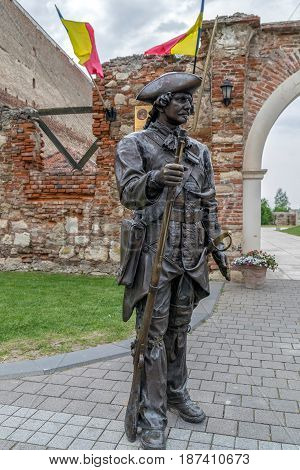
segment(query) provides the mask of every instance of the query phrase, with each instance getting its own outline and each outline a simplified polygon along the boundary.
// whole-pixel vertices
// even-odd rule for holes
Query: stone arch
[[[249,132],[245,147],[243,167],[243,251],[248,251],[252,249],[260,249],[260,212],[261,190],[261,182],[267,170],[261,169],[263,151],[267,137],[271,129],[275,122],[288,105],[300,95],[300,70],[298,70],[283,81],[271,94],[264,103],[255,118]]]

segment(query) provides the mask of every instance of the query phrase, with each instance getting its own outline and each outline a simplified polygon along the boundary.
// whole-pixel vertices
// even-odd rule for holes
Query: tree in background
[[[288,212],[290,208],[290,205],[286,192],[279,188],[276,193],[275,198],[275,203],[274,212]]]
[[[261,199],[261,225],[269,225],[273,224],[273,216],[272,211],[269,204],[268,200],[266,198],[262,198],[264,199]]]

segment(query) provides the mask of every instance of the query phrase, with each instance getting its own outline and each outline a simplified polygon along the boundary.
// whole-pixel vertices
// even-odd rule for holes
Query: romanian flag
[[[103,78],[104,76],[102,67],[98,55],[94,35],[94,31],[92,27],[89,23],[72,21],[64,19],[56,6],[57,11],[62,22],[64,26],[68,33],[70,40],[72,44],[75,55],[78,57],[80,65],[84,65],[90,75],[95,74]]]
[[[195,23],[187,32],[172,39],[160,45],[154,47],[144,52],[145,55],[160,55],[175,54],[182,55],[195,56],[198,50],[200,41],[202,27],[204,4],[204,0],[202,0],[201,4],[200,13]]]

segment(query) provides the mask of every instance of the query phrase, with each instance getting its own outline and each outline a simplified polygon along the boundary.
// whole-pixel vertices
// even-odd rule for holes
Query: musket
[[[149,330],[160,277],[165,246],[168,233],[170,218],[174,202],[176,187],[174,188],[169,188],[167,195],[167,199],[162,221],[159,240],[156,253],[153,264],[148,294],[141,326],[139,328],[133,351],[133,362],[134,366],[131,390],[125,417],[125,430],[128,440],[133,443],[136,439],[140,404],[141,382],[141,376],[144,365],[144,358],[147,347]],[[181,163],[186,141],[186,132],[183,130],[179,130],[178,145],[176,151],[174,163],[179,164]]]

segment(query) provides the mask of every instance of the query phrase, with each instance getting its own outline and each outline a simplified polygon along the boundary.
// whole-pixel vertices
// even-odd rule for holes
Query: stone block
[[[230,448],[234,448],[235,437],[234,436],[230,436],[215,434],[213,438],[213,444],[219,446],[227,447]]]
[[[110,419],[116,419],[120,413],[122,409],[122,406],[117,405],[105,404],[97,404],[90,414],[92,417],[96,417]],[[89,426],[92,426],[92,423],[90,421]]]
[[[117,242],[113,241],[112,240],[110,249],[109,254],[110,259],[115,262],[119,262],[120,258],[120,244]]]
[[[114,443],[100,442],[96,442],[92,449],[99,450],[112,450],[116,448],[116,444]],[[124,448],[123,450],[125,450]]]
[[[42,383],[43,389],[39,391],[39,394],[53,397],[58,397],[62,395],[67,389],[68,387],[64,385],[52,384],[46,384]]]
[[[98,222],[94,222],[92,226],[92,232],[96,234],[99,232],[99,224]]]
[[[216,187],[216,191],[218,195],[220,195],[234,193],[234,188],[232,184],[217,184]]]
[[[85,252],[85,259],[89,261],[100,261],[104,262],[108,260],[109,252],[107,247],[105,246],[100,245],[97,247],[88,247]]]
[[[133,126],[129,126],[124,124],[120,126],[120,132],[122,135],[126,135],[133,132]]]
[[[69,420],[68,424],[76,425],[81,426],[86,426],[87,424],[91,419],[89,416],[85,416],[75,415]]]
[[[125,105],[126,103],[126,96],[124,94],[118,93],[117,93],[114,98],[114,102],[116,106],[121,105]]]
[[[95,440],[96,441],[103,432],[103,430],[95,428],[85,427],[78,436],[78,438],[83,439]]]
[[[240,437],[255,439],[266,440],[264,441],[270,440],[270,430],[269,425],[244,422],[240,422],[239,425],[239,430],[238,432]]]
[[[95,441],[87,439],[84,439],[76,438],[69,447],[70,450],[89,450],[94,446],[95,442]]]
[[[74,251],[74,247],[72,246],[64,246],[60,248],[59,253],[59,258],[65,259],[69,259],[73,257],[75,253]]]
[[[46,421],[51,418],[54,414],[54,412],[46,410],[38,410],[32,417],[32,419],[36,419]]]
[[[15,442],[7,440],[4,440],[0,439],[0,450],[8,450],[12,448],[15,444]]]
[[[231,435],[235,436],[237,432],[237,421],[224,419],[224,418],[220,419],[216,418],[209,418],[207,426],[207,432],[219,434]]]
[[[32,431],[36,431],[40,429],[45,423],[46,422],[38,419],[32,419],[30,418],[20,426],[20,428]]]
[[[41,432],[43,432],[53,434],[57,434],[60,429],[65,425],[61,423],[50,422],[46,422],[39,430]]]
[[[48,397],[40,406],[42,409],[51,411],[55,412],[56,411],[60,412],[61,411],[69,404],[69,400],[58,397]]]
[[[236,440],[235,445],[235,449],[248,450],[256,450],[258,447],[258,441],[254,439],[243,438],[237,437]]]
[[[137,99],[131,98],[129,100],[129,105],[132,106],[140,105],[141,104],[140,101],[135,100]]]
[[[119,442],[123,435],[124,434],[123,431],[114,431],[104,430],[99,439],[100,442],[117,443]]]
[[[119,224],[111,223],[105,223],[107,224],[103,224],[102,229],[104,234],[107,235],[112,235],[114,232],[119,231],[120,227],[120,225]]]
[[[116,80],[127,80],[129,76],[129,73],[119,72],[117,73],[116,74]]]
[[[56,435],[48,444],[48,447],[56,449],[62,449],[64,450],[68,448],[71,443],[74,439],[74,437],[64,436],[60,435]]]
[[[11,434],[10,433],[9,439],[12,440],[20,442],[25,442],[29,440],[29,438],[35,433],[32,431],[22,429],[18,429]]]
[[[114,80],[112,80],[108,82],[105,86],[107,88],[111,88],[117,86],[117,82]]]
[[[75,236],[75,244],[83,246],[87,245],[89,241],[89,237],[85,236]]]
[[[47,445],[49,442],[54,436],[53,434],[42,432],[39,431],[34,434],[33,435],[28,441],[30,444]]]
[[[2,219],[0,219],[0,229],[6,229],[8,224],[8,220]]]
[[[78,414],[82,415],[89,416],[91,412],[95,406],[95,403],[91,402],[87,402],[82,400],[73,400],[65,409],[66,414],[67,413]]]
[[[61,428],[58,432],[57,434],[58,436],[77,437],[79,433],[83,430],[83,426],[67,424]]]
[[[5,235],[4,236],[1,241],[2,244],[7,245],[12,245],[13,242],[12,237],[11,235],[7,234]]]
[[[22,220],[18,220],[20,221],[13,221],[11,222],[12,230],[14,231],[28,229],[28,226],[26,222]]]
[[[21,232],[23,233],[16,233],[15,236],[14,241],[14,245],[20,246],[23,247],[28,247],[30,244],[30,234],[26,232]]]
[[[5,136],[0,134],[0,147],[4,145],[6,142],[6,137]]]
[[[65,224],[66,232],[70,234],[74,234],[78,233],[78,219],[75,217],[67,217],[66,220]]]
[[[67,413],[62,413],[56,412],[58,413],[54,413],[49,419],[49,421],[51,421],[65,424],[66,423],[72,419],[72,415]]]
[[[48,240],[49,240],[57,245],[63,245],[65,241],[65,227],[63,223],[58,223],[53,227],[51,229],[47,234],[47,236]]]

